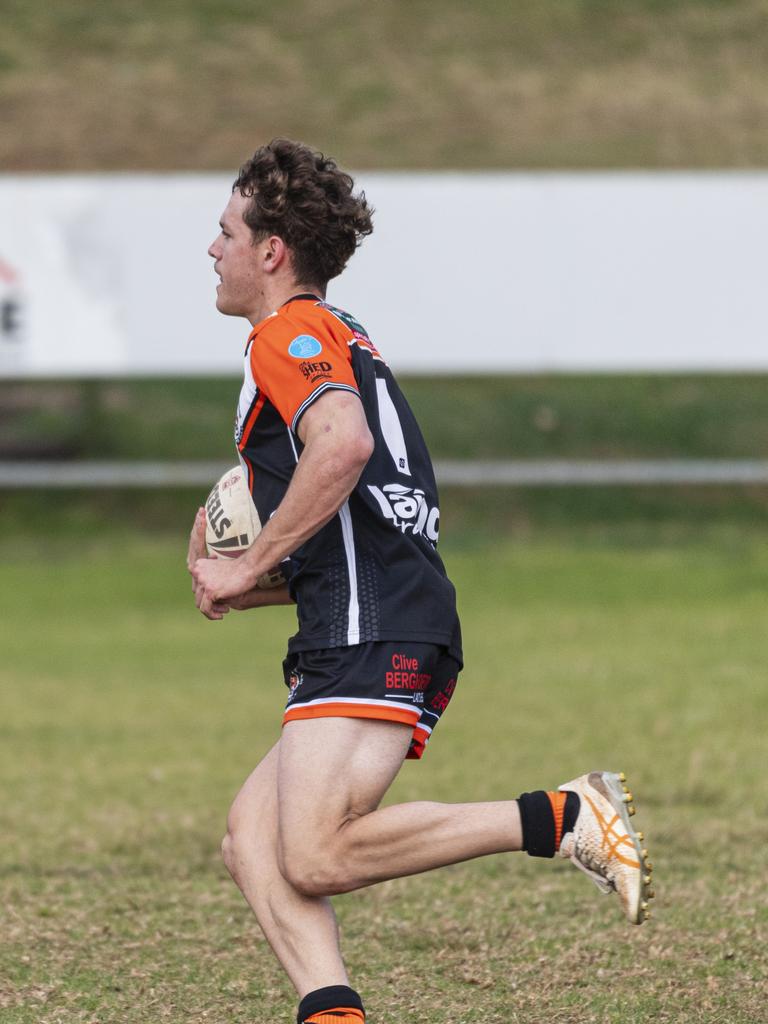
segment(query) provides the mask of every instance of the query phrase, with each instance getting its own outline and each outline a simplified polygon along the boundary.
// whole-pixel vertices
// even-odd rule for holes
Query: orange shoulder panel
[[[353,338],[352,331],[325,310],[309,301],[300,300],[286,305],[254,330],[250,350],[250,365],[256,384],[278,411],[286,424],[295,430],[302,413],[320,394],[329,389],[358,390],[352,367],[349,341]]]

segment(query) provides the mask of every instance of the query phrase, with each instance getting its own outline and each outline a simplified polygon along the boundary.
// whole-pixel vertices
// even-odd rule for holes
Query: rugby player
[[[628,920],[638,924],[646,917],[650,866],[630,821],[631,795],[612,772],[591,772],[551,791],[524,793],[516,800],[454,805],[424,802],[378,807],[406,757],[419,759],[450,701],[463,663],[455,594],[437,551],[440,506],[426,442],[388,366],[360,322],[326,301],[327,282],[340,274],[362,239],[372,231],[372,210],[334,161],[297,142],[277,140],[257,150],[237,176],[210,253],[218,277],[217,310],[251,321],[236,419],[236,445],[264,528],[251,548],[236,561],[205,558],[204,510],[198,511],[187,556],[197,607],[208,619],[219,620],[229,611],[296,602],[299,629],[289,641],[283,672],[288,691],[280,740],[248,777],[230,809],[223,858],[299,996],[299,1024],[358,1024],[366,1019],[362,1000],[347,976],[329,896],[489,854],[524,850],[533,856],[570,858],[606,891],[617,891]],[[280,564],[289,582],[273,591],[255,588],[256,578]]]

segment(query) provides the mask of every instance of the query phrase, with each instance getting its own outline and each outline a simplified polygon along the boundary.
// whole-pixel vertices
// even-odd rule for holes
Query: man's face
[[[263,288],[264,280],[262,244],[254,244],[251,230],[243,220],[243,214],[250,200],[235,191],[231,196],[220,221],[221,231],[208,250],[208,254],[215,260],[214,269],[221,279],[217,287],[216,307],[223,314],[250,318],[257,317],[263,303]]]

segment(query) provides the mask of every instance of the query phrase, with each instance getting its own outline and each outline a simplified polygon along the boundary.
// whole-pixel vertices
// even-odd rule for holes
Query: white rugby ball
[[[205,503],[206,519],[206,546],[210,556],[220,558],[238,557],[252,545],[261,530],[261,524],[242,467],[237,465],[225,473],[213,487]],[[257,580],[257,586],[266,589],[278,586],[286,581],[279,567],[267,572]]]

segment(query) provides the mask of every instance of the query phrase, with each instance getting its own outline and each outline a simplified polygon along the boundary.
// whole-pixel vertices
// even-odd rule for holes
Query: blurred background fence
[[[483,379],[508,378],[508,401],[517,403],[526,378],[571,377],[573,394],[590,374],[610,402],[615,375],[685,379],[716,373],[727,396],[727,374],[760,374],[768,368],[768,321],[761,254],[768,227],[768,176],[753,174],[362,174],[359,179],[376,208],[377,228],[328,297],[361,317],[397,374],[430,382],[436,406],[471,374],[478,407],[486,403]],[[0,270],[0,418],[0,487],[186,486],[203,483],[226,465],[222,429],[220,462],[179,463],[180,450],[153,462],[138,461],[161,453],[136,444],[119,454],[110,448],[110,423],[128,394],[116,381],[150,379],[163,406],[182,405],[186,378],[237,377],[247,324],[218,316],[214,307],[214,276],[206,250],[232,182],[226,175],[29,176],[0,179],[0,212],[3,228]],[[536,453],[509,430],[510,408],[490,428],[502,439],[489,463],[486,440],[474,451],[446,451],[439,478],[447,485],[763,484],[765,472],[747,438],[741,451],[687,465],[685,444],[660,452],[662,461],[626,461],[651,451],[617,452],[612,462],[593,449],[579,451],[591,461],[564,461],[570,453],[551,444],[552,464],[529,461]],[[554,438],[578,427],[545,401],[532,415],[535,429]],[[150,407],[139,401],[134,416],[163,432]],[[186,430],[193,438],[202,431],[196,408],[188,410]],[[103,464],[54,466],[50,459],[96,458]],[[464,402],[465,443],[478,434]],[[456,465],[457,455],[475,460]],[[615,428],[607,422],[606,444]]]
[[[115,463],[196,461],[199,474],[232,459],[229,422],[245,325],[216,316],[207,248],[236,167],[259,142],[279,134],[310,140],[355,169],[377,210],[376,228],[329,297],[362,317],[419,407],[430,443],[442,461],[556,460],[553,466],[493,469],[493,480],[563,482],[563,460],[633,462],[628,468],[573,469],[572,482],[705,480],[757,484],[767,448],[763,400],[768,353],[761,250],[766,233],[768,70],[765,0],[651,0],[546,2],[534,5],[387,3],[362,11],[352,5],[298,0],[279,9],[265,4],[91,4],[72,0],[53,6],[33,0],[8,8],[0,59],[4,128],[0,141],[0,403],[0,486],[148,479],[156,470]],[[72,466],[49,471],[49,462],[109,461],[113,476]],[[706,460],[703,469],[677,466],[687,459]],[[168,466],[166,484],[182,477]]]

